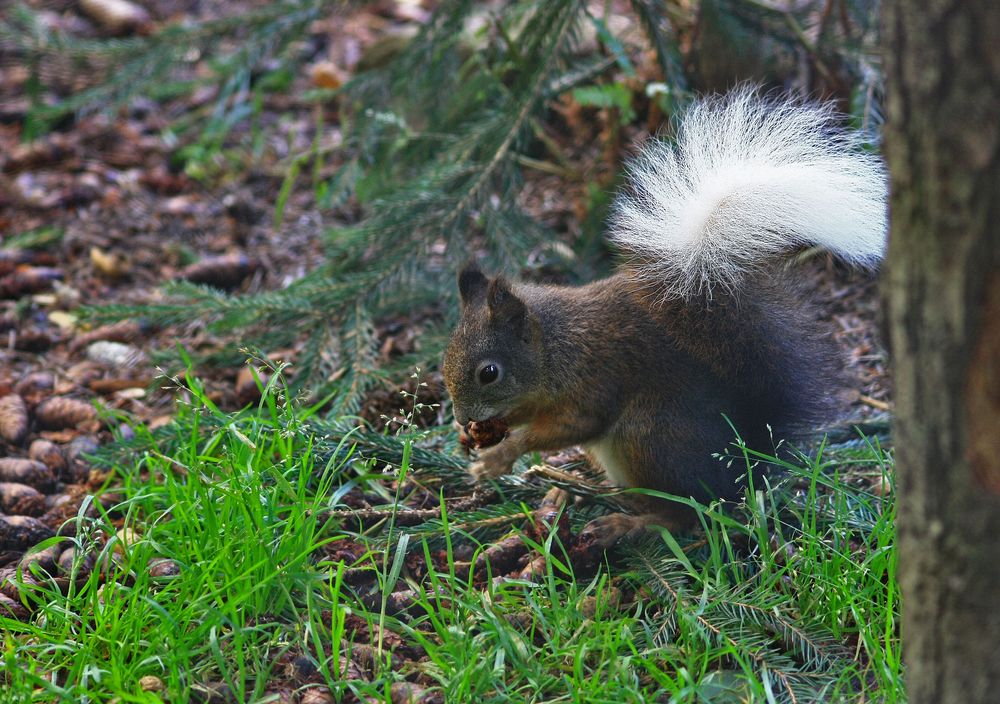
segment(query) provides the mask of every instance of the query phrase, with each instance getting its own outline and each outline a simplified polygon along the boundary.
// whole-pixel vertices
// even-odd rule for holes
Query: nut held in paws
[[[464,428],[471,441],[472,445],[477,449],[487,448],[497,444],[503,440],[507,436],[509,429],[507,422],[498,416],[484,421],[472,421]]]

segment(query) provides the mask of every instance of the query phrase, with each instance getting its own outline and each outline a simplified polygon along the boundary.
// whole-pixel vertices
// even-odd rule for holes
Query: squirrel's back
[[[798,277],[802,268],[778,262],[745,276],[745,296],[721,293],[709,299],[702,297],[687,299],[658,299],[649,303],[648,309],[676,350],[704,369],[704,376],[719,387],[726,399],[724,407],[715,411],[724,414],[748,445],[762,451],[771,451],[774,440],[792,440],[831,420],[839,409],[838,394],[846,382],[842,356],[829,328],[820,318],[813,292]],[[634,296],[649,297],[645,283],[627,276]]]

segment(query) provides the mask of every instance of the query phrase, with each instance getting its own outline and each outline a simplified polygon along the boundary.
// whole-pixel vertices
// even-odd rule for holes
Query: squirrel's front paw
[[[468,472],[478,481],[483,481],[511,473],[512,465],[494,461],[484,458],[469,465]]]

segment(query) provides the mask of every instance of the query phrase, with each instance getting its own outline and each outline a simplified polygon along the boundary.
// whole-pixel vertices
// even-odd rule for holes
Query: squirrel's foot
[[[643,532],[654,520],[650,515],[634,515],[622,513],[613,513],[595,519],[589,522],[579,534],[579,543],[594,550],[605,551],[611,548],[621,540],[632,540]]]

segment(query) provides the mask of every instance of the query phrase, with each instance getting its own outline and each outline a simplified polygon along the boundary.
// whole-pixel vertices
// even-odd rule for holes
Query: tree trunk
[[[888,117],[886,151],[892,179],[891,234],[885,286],[885,300],[896,393],[896,463],[898,475],[899,578],[903,595],[903,650],[909,699],[914,704],[1000,702],[1000,2],[996,0],[886,0],[883,10]]]

